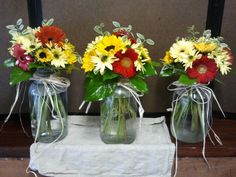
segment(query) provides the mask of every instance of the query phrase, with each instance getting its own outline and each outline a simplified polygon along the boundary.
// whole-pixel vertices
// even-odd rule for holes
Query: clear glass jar
[[[39,142],[48,143],[52,142],[56,140],[57,141],[63,139],[67,135],[68,131],[68,121],[67,116],[68,118],[67,107],[67,87],[54,87],[48,83],[46,87],[40,79],[35,79],[31,84],[28,91],[29,106],[30,110],[31,122],[31,129],[33,137]],[[52,73],[50,70],[44,69],[38,69],[35,73],[34,78],[48,78]]]
[[[209,130],[209,126],[212,115],[212,96],[209,97],[201,91],[200,90],[201,95],[202,96],[200,96],[198,91],[194,89],[187,92],[185,91],[187,90],[176,91],[174,92],[173,97],[174,106],[171,119],[171,132],[174,137],[181,141],[189,143],[193,143],[202,142],[203,140],[207,135]]]
[[[103,142],[109,144],[128,144],[132,143],[135,139],[136,138],[137,122],[137,104],[135,100],[128,90],[118,85],[114,93],[114,94],[104,99],[101,103],[101,116],[100,114],[101,122],[100,135]]]

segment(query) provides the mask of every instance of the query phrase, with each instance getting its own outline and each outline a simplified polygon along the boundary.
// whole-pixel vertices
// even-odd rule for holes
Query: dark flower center
[[[107,61],[107,57],[105,56],[104,55],[101,59],[102,62],[106,62]]]
[[[43,52],[42,51],[39,55],[40,58],[46,58],[46,54]]]
[[[30,48],[33,49],[37,46],[34,45],[30,45]]]
[[[197,70],[199,70],[197,71],[201,74],[205,74],[207,71],[207,67],[204,65],[199,65]]]
[[[180,52],[185,52],[185,50],[183,49],[181,49]]]
[[[111,49],[115,49],[115,46],[113,45],[109,45],[111,46],[107,46],[105,49],[106,51],[110,51]]]
[[[53,39],[54,38],[50,37],[48,39],[49,43],[51,41],[53,41]]]
[[[130,58],[126,57],[124,57],[121,61],[121,65],[126,68],[129,68],[131,66],[132,62]]]

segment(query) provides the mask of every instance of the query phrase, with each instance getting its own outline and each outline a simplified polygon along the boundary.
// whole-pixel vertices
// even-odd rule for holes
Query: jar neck
[[[34,74],[38,77],[44,77],[42,78],[48,77],[55,72],[50,69],[46,68],[38,68]]]

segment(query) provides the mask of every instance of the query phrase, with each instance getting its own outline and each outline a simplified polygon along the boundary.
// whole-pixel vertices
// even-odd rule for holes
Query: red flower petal
[[[134,62],[137,60],[138,56],[138,55],[133,49],[129,48],[129,50],[128,48],[124,54],[123,55],[121,51],[117,52],[116,57],[120,59],[119,60],[114,62],[113,64],[114,72],[118,74],[120,74],[125,78],[130,78],[134,76],[135,76],[136,72],[135,65],[134,67]]]
[[[198,59],[193,62],[192,68],[188,68],[187,71],[187,73],[190,78],[194,78],[197,79],[198,83],[203,83],[201,84],[208,83],[210,81],[212,81],[215,77],[217,73],[218,69],[216,64],[214,60],[209,58],[206,56],[202,56],[202,58]]]
[[[50,42],[54,44],[56,44],[60,46],[61,46],[61,43],[64,42],[65,38],[65,34],[64,31],[59,28],[55,26],[44,26],[42,27],[41,27],[40,31],[36,33],[36,37],[44,44],[50,43]]]

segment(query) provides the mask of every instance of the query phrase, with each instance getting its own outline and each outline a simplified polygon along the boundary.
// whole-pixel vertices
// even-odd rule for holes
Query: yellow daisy
[[[82,59],[82,67],[80,68],[84,69],[85,72],[93,71],[93,70],[95,66],[93,62],[92,61],[91,55],[90,55],[86,53],[85,53],[84,57]]]
[[[62,50],[62,48],[58,47],[54,47],[56,48],[52,49],[53,58],[51,62],[51,65],[54,65],[56,67],[60,67],[65,68],[65,65],[68,63],[66,58],[67,58],[65,54]]]
[[[37,50],[37,51],[35,55],[38,61],[45,63],[43,62],[49,62],[53,59],[53,55],[50,50],[46,48],[44,48]]]
[[[67,62],[69,64],[75,64],[73,63],[77,62],[77,56],[75,54],[72,50],[68,49],[69,50],[65,50],[64,52],[66,56]]]
[[[75,51],[75,46],[69,42],[65,42],[67,43],[64,43],[63,47],[66,51],[67,50]]]
[[[170,53],[171,52],[167,51],[163,59],[162,59],[164,63],[168,65],[172,63],[173,63],[174,60],[173,59],[170,55]]]
[[[134,64],[137,72],[138,71],[144,72],[145,70],[145,66],[144,68],[145,63],[144,63],[139,59],[135,61]]]
[[[217,44],[213,42],[200,42],[193,45],[197,48],[196,49],[203,53],[206,53],[211,52],[215,49],[217,48]]]

